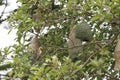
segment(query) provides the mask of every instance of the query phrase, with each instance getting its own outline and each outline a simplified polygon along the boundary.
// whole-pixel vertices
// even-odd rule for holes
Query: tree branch
[[[1,19],[4,13],[7,6],[8,1],[6,0],[5,6],[0,16],[0,20]]]

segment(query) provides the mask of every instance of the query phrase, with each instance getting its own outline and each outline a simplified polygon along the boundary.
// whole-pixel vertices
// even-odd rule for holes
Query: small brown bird
[[[30,54],[34,57],[32,58],[36,58],[38,60],[41,56],[43,48],[42,48],[38,38],[38,35],[34,35],[36,36],[33,36],[32,40],[30,41],[29,48],[30,50],[29,51],[33,54]]]
[[[39,47],[38,50],[37,59],[38,61],[41,57],[43,49],[43,47]]]

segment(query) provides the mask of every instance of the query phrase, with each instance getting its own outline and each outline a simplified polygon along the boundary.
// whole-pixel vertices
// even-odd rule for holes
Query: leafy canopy
[[[114,60],[113,56],[114,48],[116,44],[117,36],[119,35],[120,15],[120,0],[54,0],[19,0],[17,1],[22,3],[22,4],[17,10],[11,14],[9,19],[8,20],[13,28],[17,29],[17,35],[16,42],[19,42],[13,46],[12,47],[11,51],[13,54],[13,63],[11,64],[12,68],[12,70],[8,75],[8,79],[13,78],[11,79],[20,78],[26,78],[26,77],[31,80],[38,80],[36,79],[43,80],[75,80],[88,79],[95,80],[93,79],[101,80],[105,78],[108,80],[119,79],[118,72],[114,70]],[[83,52],[80,56],[80,60],[73,62],[72,61],[68,56],[68,49],[67,45],[68,37],[70,31],[70,27],[72,27],[76,25],[83,20],[88,22],[91,27],[92,31],[94,34],[94,39],[90,42],[82,46],[83,48]],[[38,61],[35,61],[34,64],[31,64],[30,53],[27,49],[28,45],[26,45],[26,42],[29,42],[29,38],[28,40],[27,37],[29,33],[37,34],[41,35],[39,40],[41,43],[43,47],[42,59]],[[44,31],[46,28],[47,32],[45,34]],[[9,54],[8,52],[6,55]]]

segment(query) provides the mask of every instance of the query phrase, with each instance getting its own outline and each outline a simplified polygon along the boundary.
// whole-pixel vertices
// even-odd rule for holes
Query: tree
[[[7,74],[8,78],[9,79],[13,79],[20,78],[24,80],[26,79],[35,80],[79,80],[84,79],[88,80],[89,79],[93,80],[95,79],[100,80],[104,79],[111,80],[119,80],[119,72],[114,70],[114,65],[115,61],[113,56],[114,54],[114,49],[119,35],[120,17],[120,9],[119,4],[120,6],[120,1],[118,0],[19,0],[22,4],[17,10],[16,12],[13,12],[8,20],[13,28],[17,29],[17,36],[16,40],[17,44],[15,44],[12,48],[11,52],[13,53],[13,63],[11,64],[12,68],[11,72]],[[94,39],[92,41],[81,44],[82,45],[69,48],[68,47],[69,34],[72,27],[76,25],[82,21],[86,21],[91,27],[91,29],[94,35],[93,34]],[[41,42],[43,49],[42,53],[42,57],[40,60],[36,60],[31,64],[32,60],[31,55],[28,49],[28,44],[25,43],[30,41],[30,39],[26,39],[29,33],[38,34],[40,38],[39,41]],[[74,61],[72,61],[69,57],[68,50],[76,47],[80,47],[84,50],[79,54],[79,59]],[[44,33],[44,31],[46,28],[48,32]]]

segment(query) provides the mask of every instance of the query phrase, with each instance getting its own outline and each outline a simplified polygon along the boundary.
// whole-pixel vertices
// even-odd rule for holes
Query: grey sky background
[[[18,30],[13,29],[15,30],[12,30],[8,35],[9,29],[5,29],[10,26],[7,22],[2,22],[4,23],[0,24],[0,49],[2,49],[9,46],[14,44],[16,42],[14,40],[16,36],[16,31]],[[16,1],[18,0],[6,0],[8,1],[8,5],[5,10],[5,12],[2,18],[6,18],[9,14],[9,12],[10,12],[17,8],[18,5],[21,5],[18,3],[17,5]],[[0,71],[0,74],[5,74],[9,71],[11,70],[11,69],[7,71]],[[4,7],[5,6],[0,6],[0,16],[2,11],[3,11]],[[7,56],[9,57],[7,58],[10,58],[11,54]],[[7,62],[7,61],[8,60],[4,61]],[[2,80],[4,80],[3,78]]]
[[[3,48],[11,45],[15,43],[14,40],[14,39],[16,36],[16,31],[18,30],[12,30],[12,31],[9,35],[8,33],[9,29],[5,29],[5,27],[9,27],[8,23],[6,22],[2,22],[4,23],[0,24],[0,48]],[[8,5],[5,10],[4,16],[1,18],[6,18],[6,16],[8,16],[10,11],[12,11],[17,8],[18,5],[21,5],[16,3],[17,0],[6,0],[8,1]],[[4,6],[0,6],[0,15],[3,10]]]

